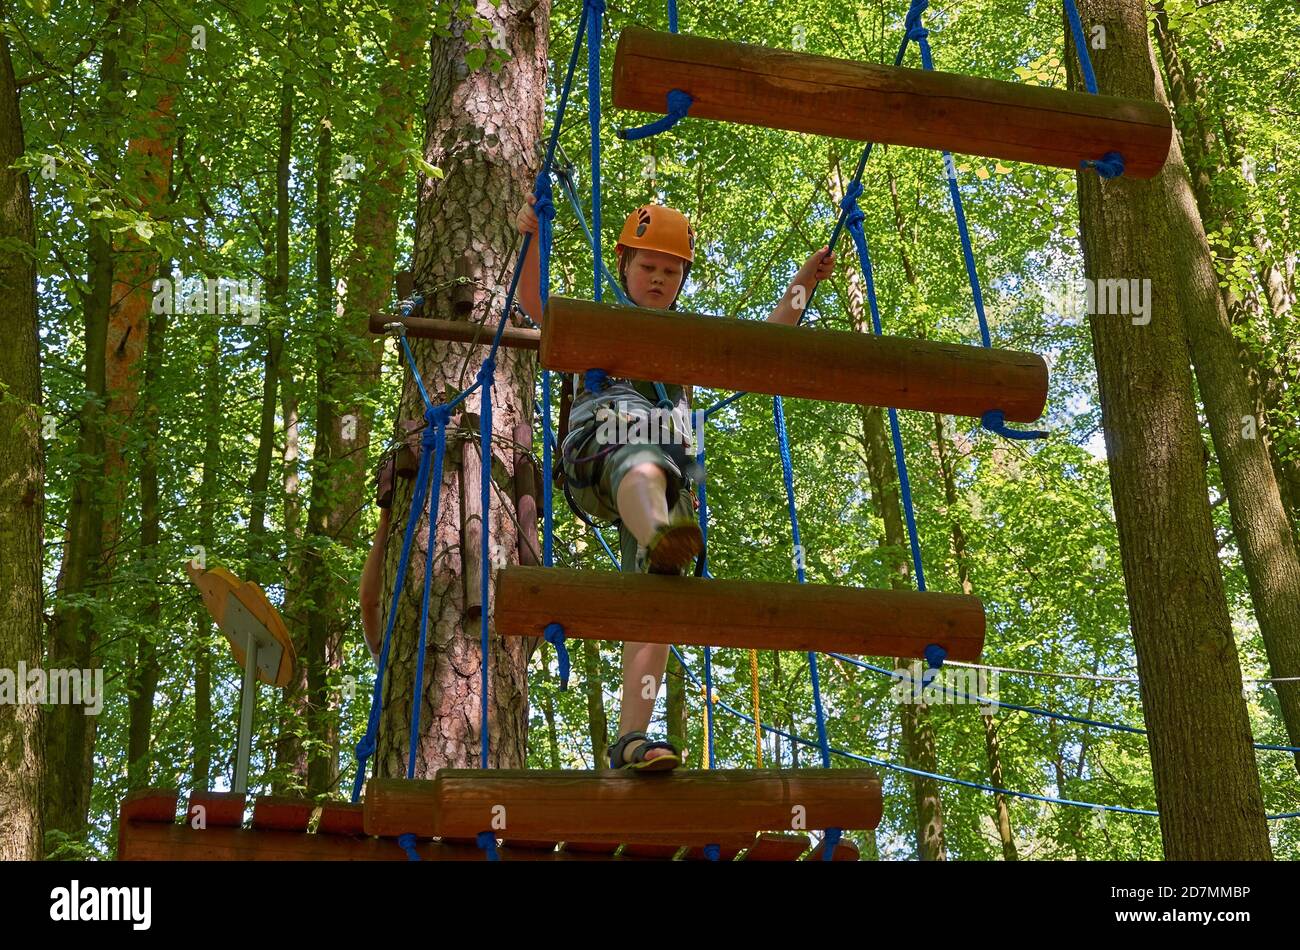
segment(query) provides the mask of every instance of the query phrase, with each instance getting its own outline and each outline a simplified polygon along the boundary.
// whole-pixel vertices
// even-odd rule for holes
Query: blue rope
[[[499,861],[500,857],[497,847],[496,835],[491,831],[478,832],[476,839],[477,846],[486,852],[486,858],[490,861]]]
[[[1085,85],[1089,93],[1094,95],[1098,94],[1099,90],[1089,53],[1087,41],[1075,0],[1064,0],[1064,4],[1071,28]],[[1125,167],[1123,155],[1117,151],[1109,151],[1100,159],[1082,161],[1080,168],[1094,168],[1102,179],[1109,180],[1124,174]]]
[[[585,0],[585,9],[588,19],[588,114],[590,130],[590,158],[592,182],[592,210],[591,231],[594,237],[592,246],[594,261],[593,284],[594,300],[599,303],[602,299],[601,272],[602,268],[601,225],[600,136],[601,98],[601,47],[602,37],[601,18],[606,6],[604,0]]]
[[[802,546],[794,493],[792,463],[783,409],[783,402],[781,396],[773,396],[773,417],[781,460],[783,480],[787,499],[787,506],[791,524],[793,545],[796,552],[802,552]],[[808,655],[815,711],[823,768],[831,768],[830,749],[821,694],[816,652],[809,651]],[[799,585],[806,583],[803,557],[795,557],[795,567]],[[833,829],[837,837],[840,829]]]
[[[567,689],[571,670],[570,659],[565,643],[565,634],[563,626],[559,623],[554,622],[547,625],[544,632],[544,640],[556,649],[562,691]]]
[[[693,102],[693,97],[681,89],[674,88],[667,93],[666,115],[643,126],[616,130],[617,137],[626,141],[634,141],[649,137],[670,130],[686,117]]]
[[[720,861],[720,845],[716,844],[706,844],[703,849],[704,854],[707,860],[714,862]]]
[[[668,19],[670,32],[676,34],[678,31],[678,14],[676,0],[667,0]]]
[[[835,849],[842,836],[842,831],[838,828],[831,828],[826,830],[823,842],[823,846],[822,861],[832,861]]]
[[[411,833],[406,833],[399,836],[397,841],[406,853],[409,861],[420,861],[422,860],[416,848],[417,836]]]
[[[429,521],[429,541],[427,549],[415,683],[409,739],[407,778],[414,779],[422,706],[424,669],[427,650],[427,637],[433,565],[435,527],[439,504],[444,460],[446,428],[451,417],[447,406],[432,407],[426,414],[427,424],[422,437],[422,459],[427,458],[431,449],[434,454],[433,473],[428,507]]]

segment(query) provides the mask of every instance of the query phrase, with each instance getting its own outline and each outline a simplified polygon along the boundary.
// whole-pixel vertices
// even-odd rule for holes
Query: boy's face
[[[658,251],[636,248],[627,248],[623,253],[630,256],[625,268],[628,296],[638,307],[667,309],[675,299],[682,285],[685,261],[678,256]]]

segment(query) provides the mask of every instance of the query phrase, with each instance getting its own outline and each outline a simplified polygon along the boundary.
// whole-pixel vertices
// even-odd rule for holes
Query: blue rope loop
[[[544,640],[555,648],[559,667],[559,673],[562,690],[567,690],[571,667],[569,655],[565,643],[565,633],[564,628],[559,622],[554,622],[547,625],[544,631]]]
[[[1022,440],[1045,439],[1050,435],[1047,431],[1039,430],[1015,430],[1006,426],[1003,412],[999,410],[990,410],[981,416],[981,425],[986,429],[1011,440]]]
[[[587,369],[584,374],[584,387],[590,392],[599,392],[604,390],[609,385],[608,378],[608,374],[602,369]]]
[[[409,861],[420,861],[422,860],[416,848],[417,836],[412,833],[405,833],[398,837],[397,841],[406,853]]]
[[[939,645],[931,643],[924,648],[924,656],[928,668],[922,673],[922,687],[928,687],[940,670],[947,655],[946,649]]]
[[[489,356],[482,364],[476,378],[486,385],[490,385],[494,378],[496,365],[493,357]],[[482,398],[488,399],[488,393],[485,391]]]
[[[720,845],[716,844],[705,844],[703,851],[707,860],[715,862],[720,861]]]
[[[492,861],[499,861],[500,857],[497,847],[497,842],[494,832],[490,831],[484,831],[477,834],[476,841],[479,848],[485,851],[487,860]]]
[[[1125,163],[1123,155],[1115,150],[1105,153],[1101,159],[1083,161],[1080,165],[1080,169],[1094,168],[1103,180],[1109,180],[1123,175],[1125,168]]]
[[[653,122],[637,127],[616,130],[617,137],[626,141],[634,141],[662,133],[671,129],[686,117],[694,100],[690,94],[680,89],[674,88],[667,93],[667,114]]]
[[[842,838],[842,829],[837,827],[826,828],[823,843],[823,852],[821,858],[824,861],[832,861],[836,847]]]

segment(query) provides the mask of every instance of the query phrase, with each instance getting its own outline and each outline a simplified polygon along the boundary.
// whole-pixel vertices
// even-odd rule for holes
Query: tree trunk
[[[287,71],[281,85],[281,101],[276,169],[276,218],[275,269],[268,295],[269,309],[264,324],[267,336],[267,346],[264,361],[264,378],[257,455],[250,485],[249,546],[248,579],[263,581],[270,573],[266,562],[266,516],[271,465],[274,445],[276,406],[288,306],[290,209],[289,204],[289,181],[293,126],[293,88],[287,80]]]
[[[495,275],[508,275],[515,241],[513,213],[530,189],[539,165],[538,144],[541,139],[550,5],[543,1],[516,11],[513,4],[478,3],[478,15],[491,22],[513,56],[498,72],[467,69],[461,23],[450,38],[433,37],[424,159],[443,170],[444,179],[421,177],[413,271],[431,312],[497,322],[500,316]],[[396,619],[383,699],[384,710],[377,747],[377,775],[406,775],[407,737],[413,705],[419,705],[421,727],[413,770],[416,777],[429,777],[437,768],[482,765],[519,768],[526,761],[526,647],[519,638],[489,637],[488,683],[482,683],[479,625],[467,623],[458,551],[461,534],[459,480],[454,465],[444,465],[439,509],[432,525],[422,513]],[[531,421],[536,355],[503,347],[497,354],[492,399],[493,432],[503,434],[502,447],[480,445],[484,465],[496,485],[483,516],[490,549],[517,561],[518,538],[507,510],[515,456],[509,447],[516,424]],[[474,383],[471,373],[489,353],[486,346],[421,340],[414,345],[419,370],[435,404]],[[434,554],[424,694],[413,696],[426,555],[431,544]],[[394,525],[404,525],[412,502],[412,481],[398,484],[393,505]],[[391,592],[404,532],[394,530],[387,549],[385,589]],[[407,376],[402,418],[425,415],[414,381]],[[462,257],[470,262],[472,296],[453,284]],[[482,413],[482,386],[462,404],[465,413]],[[483,688],[488,689],[488,718],[483,721],[481,703]],[[479,744],[486,731],[489,759],[483,763]],[[456,300],[472,304],[465,315],[455,307]]]
[[[1241,555],[1272,677],[1300,678],[1300,562],[1290,521],[1283,504],[1268,444],[1257,397],[1238,358],[1254,361],[1235,340],[1224,305],[1242,311],[1247,305],[1225,288],[1221,299],[1216,272],[1201,222],[1206,210],[1211,211],[1205,227],[1220,229],[1230,216],[1217,212],[1206,181],[1196,191],[1196,201],[1186,178],[1171,177],[1171,220],[1179,246],[1187,248],[1187,276],[1181,283],[1182,308],[1187,324],[1192,358],[1220,466],[1236,541]],[[1274,683],[1290,745],[1300,746],[1300,680]],[[1172,75],[1180,78],[1170,86],[1174,91],[1190,89],[1162,9],[1158,11],[1156,33]],[[1211,157],[1195,134],[1183,136],[1198,154],[1191,165],[1198,170],[1198,179],[1210,173]],[[1189,111],[1194,114],[1194,102],[1187,102],[1180,111],[1187,125]],[[1300,770],[1299,752],[1293,757]]]
[[[1236,650],[1218,562],[1201,459],[1202,446],[1193,399],[1186,324],[1180,304],[1198,249],[1183,223],[1191,198],[1180,151],[1175,141],[1166,168],[1150,182],[1120,178],[1104,183],[1089,169],[1078,174],[1085,275],[1090,279],[1151,279],[1149,322],[1142,326],[1115,315],[1090,315],[1112,489],[1166,859],[1176,860],[1269,859],[1271,855]],[[1109,40],[1107,54],[1095,60],[1100,88],[1107,94],[1163,100],[1163,89],[1153,69],[1144,8],[1124,0],[1082,0],[1079,6],[1087,24],[1104,24]],[[1069,56],[1071,88],[1082,86],[1073,58]]]
[[[17,677],[20,662],[30,669],[41,668],[42,583],[44,508],[44,461],[41,440],[41,390],[36,298],[35,239],[30,183],[26,173],[11,167],[24,152],[24,133],[7,37],[0,33],[0,242],[17,241],[23,249],[0,256],[0,336],[5,342],[0,352],[0,470],[0,553],[0,660],[0,670]],[[0,712],[0,862],[41,859],[44,829],[41,808],[46,778],[43,748],[45,718],[40,704],[21,703]],[[15,681],[14,689],[25,690],[26,682]],[[18,703],[17,695],[4,701]]]
[[[90,608],[70,605],[67,600],[81,596],[100,597],[103,572],[103,502],[101,496],[104,453],[103,413],[100,404],[106,393],[106,338],[113,287],[113,261],[110,234],[103,218],[86,220],[89,292],[84,301],[85,391],[78,413],[78,463],[71,476],[72,486],[46,659],[47,668],[88,669],[99,639]],[[66,704],[52,706],[45,723],[46,772],[60,778],[44,786],[44,826],[78,840],[85,832],[91,777],[92,721],[78,708]],[[106,41],[100,64],[101,118],[98,128],[112,130],[95,142],[100,174],[105,181],[116,180],[119,141],[110,138],[120,126],[122,82],[118,56],[121,37],[116,33]]]

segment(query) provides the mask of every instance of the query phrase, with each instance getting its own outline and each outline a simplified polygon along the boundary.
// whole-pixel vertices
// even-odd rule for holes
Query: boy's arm
[[[540,255],[538,247],[538,235],[534,233],[530,242],[516,291],[516,299],[523,310],[540,326],[543,320],[540,292]]]
[[[835,258],[834,254],[830,254],[828,246],[823,246],[810,257],[796,274],[787,290],[771,315],[767,318],[769,322],[791,325],[797,324],[814,289],[820,281],[829,277],[834,268]]]

